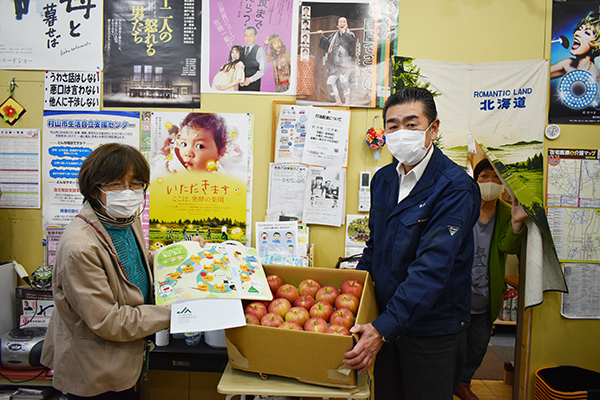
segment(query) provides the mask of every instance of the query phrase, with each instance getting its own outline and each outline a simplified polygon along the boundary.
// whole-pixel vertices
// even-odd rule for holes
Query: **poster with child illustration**
[[[151,168],[149,240],[150,248],[154,250],[177,241],[189,239],[193,236],[203,236],[207,242],[220,242],[233,239],[245,244],[250,233],[246,225],[251,203],[246,199],[250,194],[252,170],[251,144],[252,140],[253,116],[246,114],[221,114],[205,113],[153,112],[151,118],[151,141],[150,164]]]

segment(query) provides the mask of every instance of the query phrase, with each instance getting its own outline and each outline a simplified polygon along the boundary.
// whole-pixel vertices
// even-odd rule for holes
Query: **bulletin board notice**
[[[40,150],[40,134],[39,129],[0,129],[0,187],[2,194],[0,201],[0,208],[21,208],[40,209],[40,190],[41,173],[40,168],[41,161]]]

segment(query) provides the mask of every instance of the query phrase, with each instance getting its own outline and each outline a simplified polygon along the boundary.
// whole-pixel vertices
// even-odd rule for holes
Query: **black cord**
[[[0,376],[12,383],[17,384],[25,383],[30,382],[38,378],[44,374],[46,374],[46,378],[51,376],[47,374],[51,371],[49,368],[45,368],[41,371],[35,376],[31,378],[24,380],[19,381],[15,381],[9,378],[1,372],[0,371]]]

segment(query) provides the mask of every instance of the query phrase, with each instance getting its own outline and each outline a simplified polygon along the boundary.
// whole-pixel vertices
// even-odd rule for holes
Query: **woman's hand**
[[[193,236],[191,240],[199,242],[200,246],[203,247],[205,246],[206,242],[206,240],[201,236]]]
[[[513,197],[512,202],[511,218],[511,222],[512,228],[514,232],[520,232],[522,228],[523,221],[528,217],[528,215],[522,206],[518,201],[516,197]]]

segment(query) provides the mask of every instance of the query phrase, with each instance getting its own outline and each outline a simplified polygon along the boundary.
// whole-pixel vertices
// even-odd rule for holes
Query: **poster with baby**
[[[245,222],[249,219],[251,202],[247,200],[250,195],[252,171],[252,146],[253,116],[248,114],[185,113],[178,112],[151,112],[151,148],[150,159],[151,173],[149,238],[150,248],[155,250],[169,244],[196,236],[203,236],[207,242],[219,242],[234,240],[245,243],[249,240],[250,228]]]

